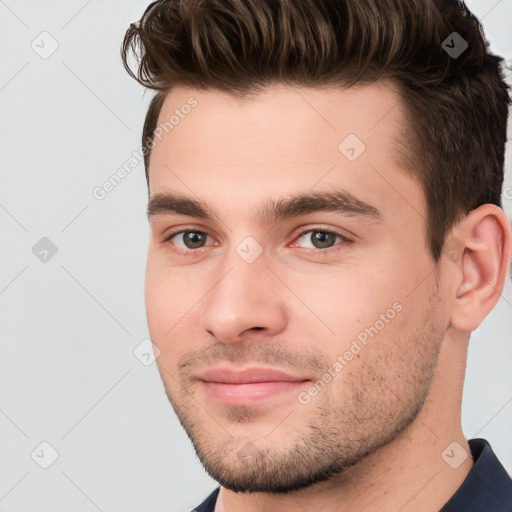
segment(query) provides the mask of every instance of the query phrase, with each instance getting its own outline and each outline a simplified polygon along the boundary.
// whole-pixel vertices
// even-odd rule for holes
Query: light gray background
[[[129,23],[138,19],[150,1],[134,0],[0,1],[0,227],[1,231],[0,300],[1,315],[0,376],[0,512],[51,512],[69,510],[78,512],[183,511],[198,504],[217,485],[203,471],[165,396],[155,364],[145,367],[132,352],[147,336],[143,291],[148,225],[145,217],[146,191],[143,164],[139,164],[103,201],[94,198],[91,191],[105,182],[139,147],[144,115],[151,95],[126,75],[121,63],[118,49]],[[497,307],[471,339],[463,412],[463,424],[466,437],[487,437],[508,471],[512,473],[512,294],[510,281]],[[512,19],[512,0],[473,0],[467,3],[483,21],[494,51],[505,56],[512,67],[512,37],[507,21]],[[36,258],[31,249],[43,237],[48,237],[59,251],[45,263]],[[505,208],[510,219],[512,208],[512,147],[508,144]],[[47,470],[38,465],[51,462],[52,450],[39,443],[48,441],[59,457]],[[59,47],[47,57],[54,43]]]

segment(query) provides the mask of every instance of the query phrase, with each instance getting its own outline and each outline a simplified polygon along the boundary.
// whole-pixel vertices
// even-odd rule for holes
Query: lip
[[[226,367],[224,368],[218,367],[209,369],[199,374],[198,379],[203,381],[212,382],[232,384],[241,384],[263,382],[296,382],[309,380],[301,376],[295,376],[280,370],[269,368],[248,368],[239,370],[235,370]]]
[[[218,367],[206,370],[197,376],[209,398],[226,405],[254,405],[299,388],[311,380],[302,376],[292,375],[281,370],[265,368],[250,368],[239,370]]]

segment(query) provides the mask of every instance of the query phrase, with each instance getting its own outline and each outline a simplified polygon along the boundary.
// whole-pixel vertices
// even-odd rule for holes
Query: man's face
[[[395,141],[404,122],[397,95],[387,83],[342,90],[272,87],[253,98],[239,101],[221,92],[175,88],[167,96],[158,122],[162,124],[176,116],[153,150],[150,165],[151,227],[146,279],[146,307],[151,338],[161,352],[157,362],[169,398],[207,471],[225,487],[238,491],[284,492],[310,485],[342,472],[399,434],[417,416],[429,391],[440,346],[450,320],[439,282],[439,272],[429,254],[425,237],[426,203],[419,182],[398,165]],[[164,198],[171,193],[200,202],[210,213],[209,219],[187,203]]]

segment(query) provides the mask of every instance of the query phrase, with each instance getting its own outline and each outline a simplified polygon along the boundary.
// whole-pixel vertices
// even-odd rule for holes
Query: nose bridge
[[[233,249],[230,255],[223,260],[222,267],[210,291],[205,298],[201,315],[201,322],[202,328],[208,331],[222,342],[233,342],[241,340],[240,336],[244,331],[254,328],[274,333],[282,330],[286,322],[286,311],[276,287],[275,278],[267,267],[267,259],[263,251],[258,255],[254,252],[255,248],[252,241],[246,240]]]

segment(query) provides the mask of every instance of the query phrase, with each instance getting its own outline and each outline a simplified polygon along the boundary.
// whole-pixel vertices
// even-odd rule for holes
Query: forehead
[[[182,87],[173,88],[164,100],[158,121],[159,126],[172,125],[172,143],[179,145],[186,151],[194,147],[193,138],[203,140],[201,154],[211,149],[218,153],[221,145],[224,153],[234,157],[252,142],[265,139],[265,146],[260,148],[261,157],[278,157],[290,153],[300,156],[316,156],[314,152],[336,149],[340,140],[350,133],[357,135],[364,143],[389,142],[394,138],[399,138],[399,128],[404,122],[399,98],[392,81],[382,81],[374,84],[347,88],[318,88],[290,87],[280,84],[266,88],[260,93],[240,99],[218,90],[201,91]],[[311,144],[301,144],[304,134],[310,138]],[[193,100],[197,103],[193,108],[187,107]],[[281,145],[284,141],[292,143],[291,147]]]
[[[277,196],[281,192],[297,192],[316,187],[325,189],[332,185],[339,186],[374,204],[387,200],[397,201],[396,195],[411,194],[410,187],[415,188],[416,209],[422,209],[423,200],[419,185],[400,164],[399,143],[407,145],[402,136],[405,120],[398,95],[391,82],[379,82],[345,89],[273,86],[254,96],[240,100],[218,90],[203,91],[178,86],[168,93],[159,116],[160,135],[152,152],[149,176],[151,194],[162,193],[168,188],[211,200],[234,199],[251,191],[251,198]]]

